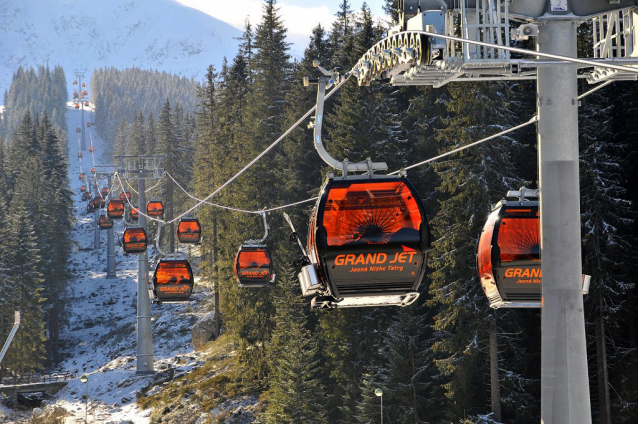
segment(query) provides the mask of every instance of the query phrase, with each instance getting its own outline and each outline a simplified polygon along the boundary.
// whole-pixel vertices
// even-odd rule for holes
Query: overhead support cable
[[[538,115],[534,115],[530,120],[524,123],[508,129],[461,147],[426,160],[390,173],[390,175],[397,174],[403,170],[408,170],[443,158],[454,154],[474,146],[481,144],[485,142],[525,127],[534,123],[538,122]],[[577,99],[579,100],[589,95],[610,84],[613,81],[607,81],[578,96]]]

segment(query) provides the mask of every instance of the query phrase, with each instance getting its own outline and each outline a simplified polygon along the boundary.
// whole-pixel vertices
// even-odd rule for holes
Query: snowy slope
[[[141,411],[135,404],[136,396],[142,389],[153,385],[171,369],[176,376],[197,367],[204,360],[192,348],[190,331],[194,322],[204,314],[202,305],[211,298],[210,290],[197,279],[192,300],[184,304],[152,305],[153,336],[156,376],[136,376],[136,319],[137,261],[135,256],[123,256],[116,245],[117,279],[106,279],[106,231],[101,231],[101,241],[99,250],[94,250],[94,231],[93,214],[85,214],[86,203],[80,200],[80,182],[78,175],[81,167],[87,175],[94,164],[101,173],[109,168],[100,168],[99,153],[102,149],[102,142],[87,128],[86,138],[87,146],[94,145],[95,158],[87,151],[83,152],[83,159],[77,159],[79,135],[75,132],[81,121],[80,113],[69,102],[67,116],[69,136],[70,178],[72,187],[75,192],[74,202],[76,225],[73,231],[73,253],[70,265],[75,277],[65,295],[71,306],[70,326],[62,331],[63,354],[67,359],[60,365],[60,369],[73,372],[79,378],[83,373],[88,376],[88,408],[89,422],[120,422],[147,423],[150,411]],[[64,408],[71,414],[65,418],[65,423],[74,423],[85,414],[83,395],[87,394],[87,386],[75,379],[53,400],[53,404]],[[115,221],[115,234],[121,236],[125,225],[122,221]],[[92,120],[92,111],[85,111],[85,122]],[[153,262],[149,260],[152,269]]]
[[[233,38],[241,35],[241,31],[219,20],[199,11],[182,5],[173,0],[85,0],[78,2],[67,0],[0,0],[0,95],[8,90],[13,73],[19,66],[36,67],[40,65],[63,66],[70,85],[75,71],[84,71],[88,78],[95,67],[113,66],[120,69],[134,67],[164,71],[200,80],[209,65],[213,64],[219,69],[225,56],[231,59],[236,55],[238,41]]]

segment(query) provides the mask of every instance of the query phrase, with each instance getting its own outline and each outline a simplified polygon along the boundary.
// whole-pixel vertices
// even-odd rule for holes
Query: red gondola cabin
[[[235,275],[240,287],[250,287],[255,288],[268,286],[274,280],[273,267],[271,256],[267,247],[262,245],[258,246],[254,245],[242,245],[237,253],[235,261]]]
[[[134,221],[138,221],[139,217],[139,211],[138,206],[134,206],[131,208],[130,215],[132,220]]]
[[[194,279],[192,270],[188,261],[184,259],[162,259],[158,262],[153,279],[153,291],[156,299],[159,303],[168,302],[179,302],[188,301],[191,295],[194,283]]]
[[[157,217],[162,217],[164,213],[164,209],[163,202],[158,200],[152,200],[148,202],[147,207],[147,214],[148,216]]]
[[[179,220],[176,232],[179,243],[192,244],[198,244],[201,240],[202,237],[201,232],[201,227],[200,223],[197,218],[184,217]]]
[[[538,196],[538,191],[522,188],[521,191],[508,191],[508,197],[516,197],[517,200],[501,200],[493,209],[487,220],[478,243],[477,266],[482,287],[492,308],[532,308],[541,306],[542,288],[542,277],[540,247],[540,218]],[[588,290],[589,276],[583,276],[583,289],[584,293]]]
[[[113,222],[109,217],[105,215],[101,215],[99,219],[98,224],[99,228],[103,230],[113,228]]]
[[[125,208],[124,207],[124,201],[120,199],[113,199],[109,201],[107,209],[107,214],[110,219],[122,219],[124,215]]]
[[[303,267],[299,277],[303,296],[314,296],[311,305],[318,308],[334,308],[390,305],[405,306],[414,302],[419,296],[418,289],[425,275],[427,255],[430,244],[430,232],[425,212],[419,195],[407,179],[403,177],[382,176],[371,178],[367,176],[349,176],[345,178],[330,178],[323,187],[321,195],[315,207],[309,228],[308,245],[309,265]]]
[[[106,199],[108,196],[110,191],[108,187],[104,187],[103,189],[102,187],[101,193],[102,197]]]
[[[126,228],[122,238],[122,248],[125,253],[142,253],[146,251],[147,247],[147,236],[145,230],[141,227],[130,227]]]
[[[129,192],[121,192],[119,198],[123,200],[129,201],[130,203],[131,197],[131,193]]]

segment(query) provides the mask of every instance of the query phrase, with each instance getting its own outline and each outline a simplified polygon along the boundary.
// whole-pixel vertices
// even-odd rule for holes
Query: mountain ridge
[[[220,70],[224,57],[231,59],[236,53],[241,31],[224,22],[195,9],[181,4],[174,0],[114,0],[107,2],[96,0],[84,0],[80,7],[68,0],[29,1],[17,0],[5,0],[0,10],[0,93],[8,91],[13,73],[21,66],[29,67],[62,65],[70,88],[76,71],[83,71],[87,79],[94,68],[111,66],[122,69],[130,67],[168,72],[189,78],[202,79],[208,66],[213,63]]]

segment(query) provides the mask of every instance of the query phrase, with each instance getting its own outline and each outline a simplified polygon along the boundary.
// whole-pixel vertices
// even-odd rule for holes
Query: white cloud
[[[304,50],[307,46],[312,29],[320,23],[326,30],[330,29],[335,16],[339,9],[340,0],[286,0],[275,3],[279,13],[288,32],[288,41],[292,43],[292,55],[298,58],[302,56]],[[264,0],[175,0],[181,4],[196,9],[225,22],[243,31],[247,17],[253,28],[260,23],[262,19]],[[382,4],[384,0],[365,0],[376,16],[383,16]],[[350,2],[350,8],[355,12],[359,10],[364,0]]]
[[[330,27],[339,6],[339,2],[335,0],[314,1],[300,0],[277,1],[276,7],[278,7],[286,27],[290,33],[310,35],[312,29],[319,23],[326,28]],[[182,4],[197,9],[238,28],[243,29],[245,20],[249,18],[253,27],[260,22],[263,11],[263,0],[176,0]],[[383,0],[367,0],[367,3],[375,14],[381,16],[383,12],[381,6]],[[355,11],[359,10],[360,4],[351,3],[350,8]]]

